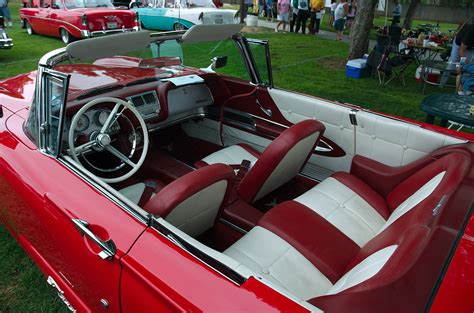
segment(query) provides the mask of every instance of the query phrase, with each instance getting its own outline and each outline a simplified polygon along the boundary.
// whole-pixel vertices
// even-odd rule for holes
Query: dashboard
[[[205,83],[200,83],[181,86],[176,86],[170,82],[154,82],[156,83],[132,87],[127,87],[118,91],[103,93],[98,97],[115,97],[124,99],[132,103],[144,120],[147,125],[148,130],[164,127],[168,124],[188,117],[192,117],[202,112],[203,108],[213,104],[214,100],[211,92]],[[111,112],[112,106],[108,107],[93,107],[80,117],[75,132],[75,136],[76,142],[83,137],[91,137],[95,133],[99,132]],[[121,128],[117,121],[111,127],[110,135],[114,135],[126,130]],[[70,107],[75,108],[79,108],[92,99],[84,101],[76,100],[71,101]],[[66,122],[67,126],[64,131],[69,129],[73,116],[69,116]],[[62,138],[66,139],[67,135]]]

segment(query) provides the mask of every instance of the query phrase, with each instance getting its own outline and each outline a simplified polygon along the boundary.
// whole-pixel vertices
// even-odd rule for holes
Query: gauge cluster
[[[75,131],[77,135],[76,137],[83,136],[88,136],[93,133],[100,130],[106,121],[112,110],[106,109],[98,109],[96,110],[92,110],[85,112],[79,119]],[[120,129],[120,125],[116,122],[110,127],[110,134],[115,134],[119,133]],[[69,129],[71,122],[72,118],[67,120],[68,125],[67,129]]]

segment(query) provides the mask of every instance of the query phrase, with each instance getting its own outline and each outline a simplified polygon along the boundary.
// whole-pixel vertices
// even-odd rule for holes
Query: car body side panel
[[[304,308],[251,277],[243,285],[239,286],[215,271],[176,245],[152,228],[148,228],[142,235],[129,252],[121,261],[123,270],[121,284],[122,311],[147,312],[153,311],[158,312],[167,311],[178,312],[281,312],[308,312]]]
[[[16,238],[47,276],[52,276],[61,289],[68,292],[66,296],[73,306],[80,308],[85,305],[89,310],[101,310],[100,299],[107,299],[111,312],[120,310],[119,291],[120,267],[119,260],[126,252],[145,228],[143,224],[124,211],[94,188],[83,181],[57,160],[44,155],[26,146],[10,133],[3,124],[5,120],[9,129],[19,131],[23,128],[8,123],[22,123],[24,119],[19,119],[17,114],[15,119],[0,119],[0,198],[2,219]],[[78,218],[90,223],[89,229],[103,240],[112,239],[117,247],[116,256],[111,260],[103,260],[97,256],[100,250],[96,244],[81,235],[72,222],[71,218]]]
[[[474,297],[473,299],[474,284],[474,215],[472,215],[459,244],[438,292],[430,312],[435,313],[447,312],[470,313],[474,312]]]

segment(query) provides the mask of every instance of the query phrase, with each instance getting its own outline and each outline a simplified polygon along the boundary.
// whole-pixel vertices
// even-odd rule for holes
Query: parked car
[[[142,26],[148,29],[161,30],[179,30],[188,29],[194,25],[203,24],[231,24],[237,22],[236,15],[237,11],[228,9],[218,9],[212,0],[156,0],[136,2],[135,0],[131,0],[130,7],[139,14]]]
[[[268,41],[244,38],[238,24],[223,25],[196,25],[186,32],[152,33],[144,31],[112,35],[73,43],[48,53],[40,60],[37,71],[0,81],[0,220],[43,272],[47,280],[71,311],[148,312],[153,311],[262,312],[471,312],[473,307],[473,246],[474,135],[365,110],[359,107],[274,88]]]
[[[65,44],[69,43],[77,39],[88,38],[110,34],[124,32],[131,32],[139,30],[139,25],[138,16],[133,11],[115,9],[110,0],[45,0],[40,3],[38,0],[25,1],[20,11],[20,18],[29,35],[38,34],[55,37],[60,37]]]
[[[0,16],[0,49],[11,49],[13,46],[13,42],[11,38],[8,35],[5,28],[5,25],[3,16]]]

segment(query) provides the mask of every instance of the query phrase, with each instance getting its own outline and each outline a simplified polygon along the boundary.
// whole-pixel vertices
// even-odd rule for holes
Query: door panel
[[[345,106],[320,99],[277,89],[268,89],[269,94],[285,118],[292,123],[296,123],[305,119],[313,118],[323,122],[326,127],[325,136],[343,148],[347,155],[341,158],[311,157],[310,164],[326,170],[330,173],[338,170],[349,171],[354,153],[365,156],[389,166],[398,166],[407,164],[420,158],[441,147],[453,144],[465,142],[456,138],[430,131],[422,128],[418,125],[396,120],[369,112],[358,110],[356,116],[358,124],[355,128],[356,133],[354,138],[354,127],[350,121],[349,115],[353,107]],[[356,151],[354,151],[354,139],[356,146]]]
[[[46,156],[35,150],[30,150],[19,142],[13,148],[3,143],[10,138],[5,132],[0,141],[1,174],[0,179],[0,202],[5,204],[1,209],[5,220],[16,238],[20,238],[29,253],[35,260],[42,259],[38,264],[45,274],[52,276],[62,290],[70,290],[87,305],[89,309],[96,311],[104,311],[99,302],[103,298],[107,300],[110,311],[120,311],[119,288],[120,268],[119,259],[123,256],[143,230],[146,227],[67,169],[55,159]],[[112,239],[118,251],[112,260],[104,260],[99,257],[96,245],[78,231],[72,222],[71,218],[78,218],[89,222],[91,230],[103,240]],[[76,309],[82,307],[73,297],[67,298]]]

